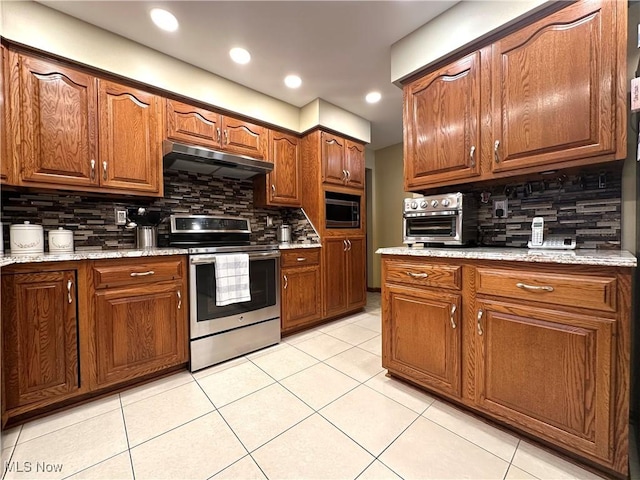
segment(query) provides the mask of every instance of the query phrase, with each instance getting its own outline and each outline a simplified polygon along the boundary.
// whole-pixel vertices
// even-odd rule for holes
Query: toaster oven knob
[[[418,205],[419,204],[415,201],[412,201],[410,206],[411,206],[412,209],[417,209]]]
[[[433,200],[431,203],[431,205],[434,209],[435,208],[438,206],[438,202],[437,200]]]
[[[420,207],[424,209],[425,208],[427,208],[428,204],[426,201],[423,201],[420,203]]]
[[[450,200],[446,198],[441,201],[443,202],[441,202],[444,207],[448,207],[450,204]]]

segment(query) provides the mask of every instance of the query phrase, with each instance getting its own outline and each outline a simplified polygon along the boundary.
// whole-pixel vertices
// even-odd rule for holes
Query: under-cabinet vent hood
[[[178,170],[206,174],[217,177],[224,177],[238,179],[248,179],[257,175],[269,173],[273,170],[273,164],[268,162],[244,156],[231,154],[198,146],[188,145],[166,140],[163,143],[163,160],[165,169]]]

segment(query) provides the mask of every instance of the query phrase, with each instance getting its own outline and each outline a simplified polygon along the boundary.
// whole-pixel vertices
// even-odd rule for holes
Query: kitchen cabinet
[[[160,143],[162,139],[162,112],[159,107],[160,98],[146,92],[94,77],[80,69],[69,67],[59,63],[10,51],[10,73],[12,80],[10,100],[11,136],[10,148],[16,160],[16,184],[23,186],[156,196],[162,196],[162,174]]]
[[[532,174],[558,169],[584,166],[626,158],[626,59],[627,8],[624,4],[602,0],[581,0],[554,12],[539,20],[522,25],[493,43],[411,81],[404,86],[404,134],[405,188],[409,191],[424,191],[435,187]]]
[[[321,286],[320,257],[320,248],[312,249],[303,248],[282,251],[280,260],[282,277],[281,286],[281,333],[286,334],[317,323],[322,317]]]
[[[443,396],[454,402],[573,454],[577,458],[623,476],[627,474],[628,451],[629,379],[631,269],[599,266],[505,262],[491,260],[439,259],[383,255],[382,317],[383,365],[390,373]]]
[[[78,353],[77,284],[75,270],[2,274],[2,304],[3,326],[2,351],[4,407],[3,417],[8,410],[14,416],[36,408],[40,408],[67,399],[80,391],[79,361]]]
[[[92,302],[91,309],[96,352],[96,386],[101,387],[115,385],[187,362],[187,300],[186,283],[182,273],[186,271],[185,259],[175,258],[166,260],[158,258],[135,262],[125,259],[121,261],[109,260],[93,262],[92,268]]]
[[[167,124],[166,137],[171,140],[197,145],[247,156],[263,160],[268,160],[268,141],[269,129],[258,125],[187,104],[172,100],[166,100],[166,110]]]
[[[258,176],[254,178],[254,203],[258,206],[278,206],[301,207],[301,192],[300,139],[293,135],[271,130],[269,134],[269,159],[273,164],[273,170],[265,176]]]
[[[476,52],[437,70],[409,84],[404,87],[404,138],[405,188],[416,189],[438,182],[473,178],[480,173],[478,158],[480,145],[480,52]]]
[[[366,303],[366,237],[357,235],[345,237],[328,237],[322,241],[323,260],[324,296],[323,316],[327,318],[353,311],[363,307]]]
[[[364,188],[364,147],[360,144],[348,140],[326,132],[321,132],[321,137],[322,179],[325,184],[330,184],[341,185],[356,188]]]

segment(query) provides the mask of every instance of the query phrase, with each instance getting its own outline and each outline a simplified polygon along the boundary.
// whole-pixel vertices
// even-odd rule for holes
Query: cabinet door
[[[79,388],[78,341],[76,313],[76,280],[75,271],[62,271],[58,272],[9,274],[2,276],[3,354],[3,379],[7,410],[37,402],[41,406],[58,401],[76,392]]]
[[[270,144],[271,154],[269,160],[273,162],[274,166],[273,171],[267,175],[269,202],[270,205],[301,206],[300,177],[301,177],[300,158],[300,152],[299,139],[294,136],[274,131],[271,131],[271,139]]]
[[[364,148],[362,145],[346,140],[345,143],[345,169],[347,172],[347,185],[356,188],[364,188],[365,178],[365,163]]]
[[[404,141],[405,187],[409,190],[426,187],[434,183],[469,178],[479,174],[480,120],[480,52],[476,52],[405,86],[404,91]]]
[[[267,159],[268,151],[268,129],[264,127],[229,117],[222,117],[223,132],[222,143],[222,148],[226,151],[228,151],[258,159]]]
[[[610,459],[610,421],[612,410],[610,391],[612,379],[612,336],[614,332],[613,321],[590,315],[580,315],[557,310],[517,306],[496,301],[479,301],[477,305],[477,339],[479,351],[476,361],[476,389],[481,407],[502,419],[542,436],[566,443],[584,452],[606,459]]]
[[[214,112],[199,108],[183,103],[167,99],[166,104],[167,138],[173,140],[190,144],[200,145],[211,148],[220,147],[222,137],[220,119],[220,115]]]
[[[384,367],[399,373],[417,383],[433,389],[456,397],[460,396],[461,387],[460,360],[461,354],[460,295],[444,293],[434,290],[425,290],[389,285],[385,285],[383,294],[386,307],[383,314],[383,356],[382,363]]]
[[[351,308],[363,307],[366,303],[366,239],[364,236],[358,237],[353,237],[349,236],[347,240],[348,244],[347,256],[349,273],[347,285],[348,291],[348,307]]]
[[[346,253],[348,247],[345,238],[337,238],[328,238],[323,241],[322,252],[323,256],[324,300],[323,316],[326,317],[341,313],[347,309],[347,272]]]
[[[321,136],[322,166],[322,182],[343,185],[346,179],[344,157],[345,153],[344,150],[345,140],[339,137],[323,132],[322,131]]]
[[[576,3],[504,38],[492,45],[493,107],[493,139],[495,148],[493,171],[503,171],[589,157],[615,151],[615,138],[616,68],[625,68],[616,64],[616,25],[614,13],[616,8],[626,8],[622,3],[605,1],[587,1]]]
[[[19,149],[18,157],[21,164],[19,171],[21,184],[42,183],[70,186],[97,186],[96,89],[96,77],[54,63],[12,53],[12,69],[19,69],[19,86],[11,84],[11,88],[19,88],[19,96],[11,95],[19,104],[12,104],[11,108],[19,113],[19,135],[14,131],[14,147]]]
[[[10,84],[12,80],[9,58],[9,52],[4,46],[0,45],[0,60],[2,63],[2,72],[0,72],[0,170],[0,184],[11,184],[15,181],[13,174],[14,169],[13,162],[13,149],[10,145],[11,139],[11,134],[9,110],[10,94]],[[18,89],[19,83],[17,75],[13,89]]]
[[[150,284],[138,287],[131,286],[97,291],[94,296],[94,308],[97,366],[97,382],[99,386],[110,385],[139,377],[187,361],[186,348],[186,330],[187,326],[185,289],[181,281],[172,283]]]
[[[99,169],[101,186],[113,189],[161,194],[162,158],[161,154],[162,128],[160,99],[154,95],[109,81],[99,80],[99,95],[98,99],[100,132],[100,148]]]
[[[320,319],[322,314],[321,309],[321,286],[320,269],[319,265],[299,268],[290,268],[282,270],[283,277],[281,282],[282,288],[282,331],[291,330]]]

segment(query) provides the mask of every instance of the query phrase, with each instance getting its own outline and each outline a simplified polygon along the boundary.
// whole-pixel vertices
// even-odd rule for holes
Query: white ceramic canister
[[[60,227],[56,230],[52,230],[48,232],[48,237],[49,253],[73,253],[74,247],[73,231],[64,229]]]
[[[10,225],[10,246],[11,254],[36,254],[44,252],[44,240],[43,227],[40,225],[33,225],[28,221],[26,221],[22,224],[14,224]]]

